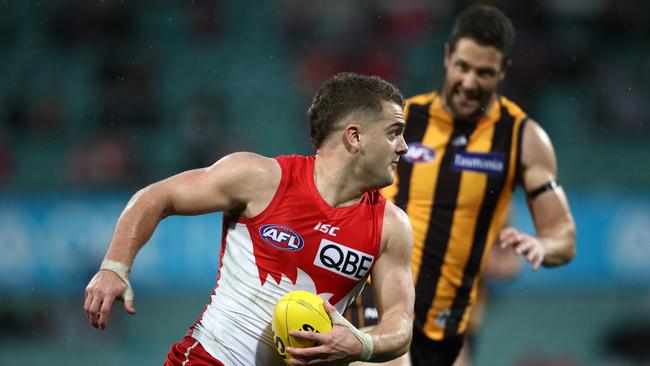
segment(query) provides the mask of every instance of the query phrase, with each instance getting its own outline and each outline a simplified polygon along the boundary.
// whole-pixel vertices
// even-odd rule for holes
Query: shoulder
[[[233,190],[242,192],[249,191],[255,191],[268,188],[275,189],[279,184],[282,174],[282,170],[277,160],[253,153],[247,152],[237,152],[225,156],[206,169],[206,172],[219,180],[221,184],[232,186]]]
[[[389,220],[390,222],[400,226],[406,226],[410,229],[410,223],[409,219],[407,215],[403,210],[393,203],[387,200],[386,201],[386,206],[384,212],[384,220]]]
[[[517,104],[511,100],[504,96],[499,96],[499,100],[502,106],[504,107],[508,114],[515,118],[515,120],[523,120],[527,116],[524,110]]]
[[[530,162],[542,158],[554,157],[554,152],[551,140],[543,128],[535,121],[529,118],[523,128],[522,137],[522,162],[525,165]]]
[[[437,92],[433,91],[431,92],[416,95],[412,97],[407,98],[405,102],[405,108],[406,108],[411,105],[425,105],[430,103],[434,100],[437,95]]]
[[[384,212],[384,218],[382,234],[382,246],[384,247],[388,244],[393,242],[398,243],[398,245],[412,246],[412,229],[410,221],[406,213],[393,203],[387,200]]]
[[[407,123],[409,123],[409,119],[411,119],[416,116],[420,117],[424,117],[429,114],[430,107],[433,103],[437,96],[437,92],[429,92],[429,93],[417,95],[413,97],[407,99],[403,108],[404,116]]]
[[[525,188],[531,188],[539,184],[555,178],[557,171],[557,163],[554,149],[551,141],[549,137],[542,127],[536,122],[529,119],[525,125],[522,135],[521,158],[521,166],[523,174],[523,183]]]
[[[209,170],[219,170],[229,174],[241,176],[254,175],[262,177],[266,176],[270,177],[281,174],[281,168],[277,160],[253,153],[247,152],[237,152],[225,156],[216,162],[211,166],[207,168]]]
[[[253,169],[268,169],[272,170],[274,166],[275,167],[280,168],[275,158],[269,158],[261,155],[249,152],[236,152],[227,155],[217,161],[215,164],[242,165],[248,165],[246,166],[242,166],[243,168],[247,167]]]
[[[528,119],[524,127],[523,134],[524,144],[529,143],[537,143],[545,145],[551,145],[551,141],[546,131],[542,128],[540,124],[534,120]]]

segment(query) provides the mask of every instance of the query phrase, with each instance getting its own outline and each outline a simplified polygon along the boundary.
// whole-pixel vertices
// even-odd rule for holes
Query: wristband
[[[360,357],[361,361],[367,361],[371,358],[374,346],[372,338],[370,334],[363,332],[359,330],[346,319],[336,310],[329,314],[333,324],[343,326],[349,329],[362,344],[363,349]]]
[[[116,274],[120,279],[126,283],[127,287],[124,291],[122,295],[123,300],[133,300],[134,296],[134,292],[132,287],[129,281],[128,277],[130,270],[127,266],[119,262],[110,260],[105,260],[101,262],[100,270],[107,270],[112,272]]]

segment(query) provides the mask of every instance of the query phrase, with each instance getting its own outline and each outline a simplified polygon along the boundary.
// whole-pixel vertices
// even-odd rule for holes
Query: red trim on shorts
[[[207,353],[200,343],[193,338],[186,336],[181,341],[176,343],[170,348],[165,361],[164,366],[224,366],[224,364]]]

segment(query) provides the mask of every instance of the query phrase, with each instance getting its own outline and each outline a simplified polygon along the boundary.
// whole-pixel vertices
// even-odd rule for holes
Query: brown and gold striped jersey
[[[404,111],[406,122],[405,139],[410,151],[403,158],[398,167],[394,184],[382,192],[408,214],[414,231],[414,247],[412,263],[416,294],[415,307],[415,326],[432,339],[439,340],[451,335],[465,333],[468,323],[471,304],[476,300],[479,275],[490,248],[505,223],[518,173],[521,134],[527,115],[515,104],[503,96],[496,97],[485,115],[475,123],[454,121],[442,106],[441,99],[437,91],[408,99]]]

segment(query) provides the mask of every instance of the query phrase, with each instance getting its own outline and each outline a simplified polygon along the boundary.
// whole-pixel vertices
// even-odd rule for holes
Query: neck
[[[342,207],[354,205],[360,201],[366,190],[359,184],[360,180],[354,174],[347,159],[340,157],[335,154],[322,155],[319,151],[316,156],[314,167],[314,182],[317,190],[323,199],[332,207]]]

